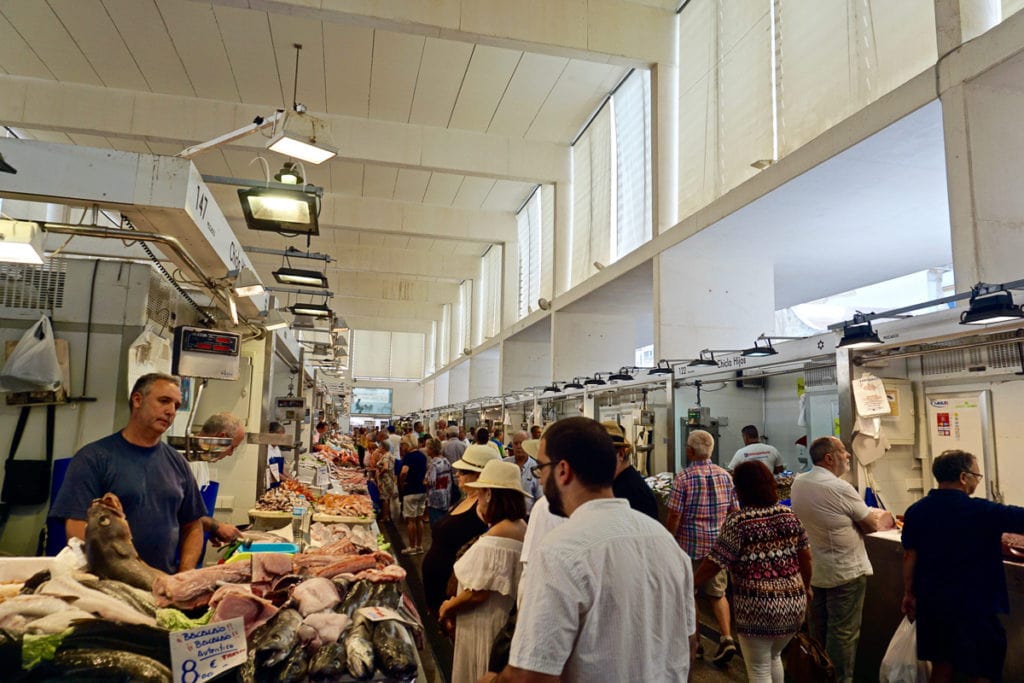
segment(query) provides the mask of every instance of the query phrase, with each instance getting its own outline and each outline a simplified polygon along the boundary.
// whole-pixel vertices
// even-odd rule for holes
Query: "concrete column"
[[[662,253],[657,257],[655,301],[658,305],[655,354],[657,358],[694,358],[705,348],[734,349],[750,347],[758,334],[774,332],[774,274],[772,264],[763,261],[755,251],[736,244],[716,244],[708,230]]]
[[[946,54],[963,43],[983,33],[1002,21],[1002,4],[1000,0],[935,0],[935,12],[937,43],[937,51],[940,56]]]
[[[942,96],[954,274],[957,291],[963,291],[978,282],[999,283],[1022,278],[1024,271],[1018,256],[1024,246],[1024,195],[1019,190],[1019,180],[1024,174],[1024,132],[1020,125],[1020,112],[1024,106],[1024,76],[1017,67],[1008,64],[996,68],[976,80],[949,88]]]

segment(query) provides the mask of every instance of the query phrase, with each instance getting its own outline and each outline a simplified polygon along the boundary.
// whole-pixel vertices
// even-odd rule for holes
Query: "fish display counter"
[[[101,505],[95,514],[105,516],[106,528],[124,526],[117,545],[87,531],[85,545],[73,541],[59,558],[40,563],[31,558],[0,559],[0,646],[0,667],[15,673],[3,680],[91,680],[105,676],[123,680],[160,681],[181,680],[173,643],[200,631],[236,625],[243,647],[230,652],[208,647],[209,659],[225,658],[221,667],[210,674],[188,680],[259,681],[343,681],[366,680],[410,681],[423,679],[419,653],[423,641],[420,617],[400,586],[406,575],[391,555],[379,548],[376,536],[363,526],[314,525],[318,541],[299,554],[273,550],[296,547],[268,541],[264,534],[251,536],[249,546],[222,563],[171,575],[143,565],[132,547],[125,519]]]
[[[868,577],[863,613],[861,635],[857,654],[856,671],[858,680],[877,679],[880,664],[886,649],[902,618],[900,609],[903,593],[902,562],[903,551],[900,531],[890,530],[865,535],[865,545],[874,573]],[[1010,604],[1010,614],[1000,616],[1010,644],[1024,642],[1024,564],[1007,560],[1004,565]],[[1007,681],[1024,681],[1024,649],[1009,647],[1004,665],[1003,678]]]

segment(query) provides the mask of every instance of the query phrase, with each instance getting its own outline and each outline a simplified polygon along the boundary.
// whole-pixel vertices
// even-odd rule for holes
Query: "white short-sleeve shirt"
[[[775,447],[765,444],[755,443],[743,447],[737,450],[729,464],[728,469],[733,470],[741,463],[746,461],[755,460],[761,461],[773,472],[778,467],[784,467],[785,465],[780,453]]]
[[[870,509],[853,486],[823,467],[814,466],[811,471],[798,476],[792,485],[791,494],[792,508],[807,531],[812,552],[812,587],[831,588],[873,573],[860,529],[855,523],[870,515]]]
[[[579,506],[565,523],[549,532],[530,556],[525,569],[519,615],[509,661],[513,667],[561,677],[561,681],[686,682],[689,670],[689,635],[697,631],[691,562],[669,533],[653,519],[630,508],[627,500],[602,497]]]

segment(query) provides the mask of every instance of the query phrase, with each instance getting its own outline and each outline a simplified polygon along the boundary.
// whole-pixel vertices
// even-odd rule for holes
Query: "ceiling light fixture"
[[[228,272],[228,278],[233,279],[233,284],[232,288],[235,294],[240,297],[252,297],[264,294],[266,290],[263,284],[252,270],[243,267],[239,269]]]
[[[859,349],[883,344],[877,333],[873,329],[869,315],[858,311],[854,315],[852,321],[843,323],[843,335],[836,348]]]
[[[290,306],[289,309],[294,315],[299,315],[308,316],[314,318],[327,318],[333,316],[333,311],[329,308],[327,304],[301,303]]]
[[[972,288],[970,299],[970,308],[961,314],[960,324],[969,325],[984,325],[1018,320],[1024,317],[1024,313],[1021,306],[1014,304],[1012,293],[1002,285],[988,285],[980,282]]]
[[[669,361],[664,359],[657,361],[657,365],[649,370],[647,374],[650,375],[674,375],[674,370]]]
[[[274,176],[275,180],[283,184],[296,185],[300,185],[304,183],[304,178],[297,167],[300,162],[286,161],[278,172]]]
[[[550,385],[543,388],[542,393],[543,395],[556,394],[561,393],[561,389],[558,385],[557,380]]]
[[[33,222],[0,219],[0,262],[40,265],[44,263],[44,255],[43,244],[44,238],[42,230],[38,224]]]
[[[326,275],[318,271],[286,267],[282,267],[272,272],[273,277],[279,282],[283,284],[312,286],[325,288],[328,287],[328,281]]]
[[[237,306],[234,296],[229,292],[226,295],[228,301],[229,307],[229,313],[230,319],[233,325],[237,326],[239,322]]]
[[[584,385],[580,381],[581,377],[574,377],[572,381],[564,385],[563,389],[574,389],[578,390],[580,389],[584,389]]]
[[[778,351],[773,348],[771,338],[762,334],[755,341],[753,346],[742,351],[741,355],[745,357],[765,357],[779,354]],[[764,344],[759,344],[760,341],[764,341]]]
[[[600,377],[602,373],[598,372],[593,375],[595,376],[587,378],[584,382],[584,385],[589,386],[594,386],[605,385],[606,381]]]
[[[289,322],[279,310],[275,309],[271,309],[268,313],[262,325],[267,332],[285,328],[289,326]]]
[[[687,367],[701,367],[705,366],[712,367],[716,367],[720,364],[714,359],[714,352],[708,349],[703,349],[700,353],[698,358],[690,361]]]
[[[317,194],[301,190],[285,190],[274,188],[256,188],[237,190],[248,229],[289,234],[319,235],[318,215],[319,209]]]
[[[317,128],[326,129],[328,125],[321,120],[306,113],[306,106],[297,102],[297,92],[299,69],[299,61],[302,45],[294,42],[293,46],[296,51],[292,111],[286,113],[281,129],[275,133],[267,144],[267,148],[278,153],[312,163],[319,164],[337,155],[337,149],[324,143],[322,139],[318,139]]]
[[[633,381],[633,376],[628,372],[634,368],[629,366],[625,366],[620,368],[617,372],[610,374],[608,379],[613,382],[624,381]]]

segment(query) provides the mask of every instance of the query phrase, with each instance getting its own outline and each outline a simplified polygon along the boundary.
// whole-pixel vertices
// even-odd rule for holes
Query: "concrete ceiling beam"
[[[278,105],[256,106],[239,103],[117,89],[0,74],[0,122],[8,126],[93,136],[178,145],[183,149],[250,124],[256,116],[271,116]],[[569,145],[530,141],[507,136],[346,116],[315,114],[330,126],[330,138],[343,160],[526,182],[555,182],[568,180]],[[264,149],[266,140],[257,133],[232,142],[228,147],[255,151]]]

